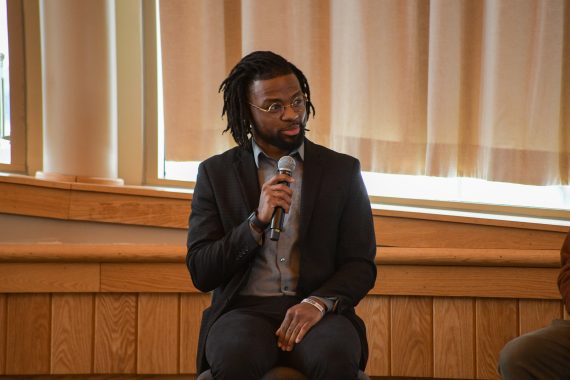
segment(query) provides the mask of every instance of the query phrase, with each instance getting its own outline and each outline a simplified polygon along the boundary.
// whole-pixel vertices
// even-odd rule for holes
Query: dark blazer
[[[375,253],[376,245],[370,203],[361,177],[359,160],[315,144],[305,139],[304,165],[299,234],[300,269],[297,293],[302,298],[310,295],[337,297],[336,312],[347,316],[356,327],[362,343],[361,369],[365,368],[368,357],[368,349],[364,324],[353,309],[374,285],[376,277]],[[251,233],[247,220],[248,215],[257,208],[260,194],[260,186],[251,146],[244,148],[236,147],[201,163],[192,200],[192,209],[189,221],[187,264],[194,284],[199,290],[206,292],[213,291],[212,305],[203,312],[198,345],[197,368],[199,373],[209,368],[204,353],[206,336],[214,321],[224,313],[248,278],[252,261],[258,250],[258,246]]]

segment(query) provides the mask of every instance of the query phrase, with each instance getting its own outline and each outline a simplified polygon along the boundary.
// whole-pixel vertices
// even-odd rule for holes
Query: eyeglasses
[[[257,109],[267,113],[279,115],[283,114],[286,108],[290,107],[296,112],[301,112],[305,110],[306,104],[306,100],[305,96],[300,96],[293,99],[291,103],[287,105],[277,102],[270,105],[266,108],[260,107],[251,103],[248,104],[252,106]]]

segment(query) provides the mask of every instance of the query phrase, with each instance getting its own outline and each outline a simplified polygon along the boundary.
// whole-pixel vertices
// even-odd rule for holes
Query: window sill
[[[0,213],[46,217],[63,219],[131,224],[186,229],[192,196],[192,189],[173,188],[153,186],[117,186],[51,181],[28,176],[4,173],[0,173]],[[570,210],[553,210],[520,208],[508,206],[496,206],[454,202],[433,201],[383,197],[370,197],[375,220],[381,217],[392,217],[530,229],[560,232],[567,232],[570,226]]]

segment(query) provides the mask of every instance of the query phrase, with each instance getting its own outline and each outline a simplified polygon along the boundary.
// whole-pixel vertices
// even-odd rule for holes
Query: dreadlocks
[[[252,124],[247,96],[250,85],[255,80],[264,80],[294,73],[300,83],[301,89],[307,100],[307,115],[316,113],[310,99],[310,89],[305,75],[294,65],[275,53],[268,51],[256,51],[242,58],[240,62],[232,69],[229,75],[220,85],[219,92],[223,92],[223,104],[222,117],[227,113],[227,126],[224,133],[229,131],[238,145],[242,147],[246,146],[249,140],[250,128]]]

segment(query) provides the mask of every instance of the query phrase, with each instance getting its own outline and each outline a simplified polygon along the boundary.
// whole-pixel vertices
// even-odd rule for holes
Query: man
[[[554,320],[550,326],[518,337],[508,343],[501,352],[499,364],[499,371],[504,380],[547,380],[570,380],[570,320]],[[561,258],[562,268],[558,278],[558,286],[566,309],[570,314],[570,230],[561,249]]]
[[[259,379],[275,365],[285,365],[296,369],[312,379],[356,379],[358,370],[365,368],[368,352],[364,323],[355,314],[354,307],[374,285],[376,276],[374,231],[370,205],[362,179],[358,160],[315,144],[305,138],[305,125],[313,108],[308,82],[300,70],[282,57],[271,52],[255,52],[243,57],[220,86],[224,101],[222,115],[227,114],[228,125],[225,131],[230,131],[238,146],[203,162],[199,168],[189,224],[187,263],[194,285],[203,292],[213,291],[212,304],[203,314],[199,340],[197,363],[198,373],[210,368],[215,379]],[[283,230],[278,241],[269,239],[268,226],[277,207],[286,212]],[[291,175],[276,173],[278,160],[285,155],[293,156],[296,166]]]

